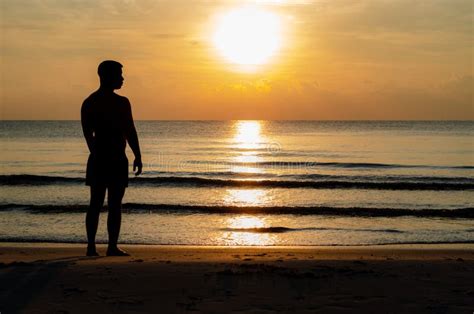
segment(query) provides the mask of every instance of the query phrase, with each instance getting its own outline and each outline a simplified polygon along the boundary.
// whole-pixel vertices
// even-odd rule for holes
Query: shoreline
[[[395,243],[363,244],[350,244],[306,245],[213,245],[191,244],[165,244],[143,243],[119,243],[119,246],[141,247],[172,248],[259,248],[263,249],[267,248],[300,249],[327,249],[336,248],[359,249],[395,248],[402,249],[415,248],[419,249],[440,248],[444,248],[448,249],[453,248],[459,248],[474,249],[474,241],[466,240],[467,241],[445,242],[417,242]],[[0,240],[0,248],[12,246],[25,247],[72,246],[86,247],[87,242],[46,241],[42,240],[34,241],[30,240],[20,241]],[[106,246],[107,242],[96,242],[96,246]]]
[[[171,245],[141,244],[118,244],[132,255],[128,259],[144,256],[148,258],[163,255],[176,258],[180,263],[187,260],[180,258],[180,254],[188,252],[203,255],[199,258],[213,260],[216,256],[220,260],[225,259],[234,260],[233,256],[237,253],[266,252],[266,255],[288,253],[297,254],[300,261],[319,260],[379,260],[383,259],[403,261],[408,260],[423,260],[430,261],[455,259],[460,258],[470,261],[474,261],[474,243],[443,243],[439,244],[399,244],[347,246],[340,245],[334,246],[223,246],[197,245]],[[77,257],[85,257],[86,243],[27,242],[0,242],[0,261],[5,267],[8,262],[36,262],[35,258],[41,261],[47,261],[46,257],[56,257],[72,254]],[[105,256],[107,244],[97,244],[97,250],[102,258],[113,260],[114,258]],[[273,261],[269,259],[259,259],[264,262]]]
[[[458,242],[450,242],[428,243],[423,242],[405,243],[392,243],[349,245],[221,245],[177,244],[154,244],[132,243],[119,243],[119,246],[144,247],[154,247],[158,248],[162,247],[189,248],[194,248],[198,247],[203,248],[258,248],[263,249],[267,248],[302,249],[311,249],[342,248],[366,248],[374,249],[380,247],[407,248],[422,248],[427,249],[436,247],[440,248],[467,247],[465,248],[474,250],[474,242],[470,241],[460,241]],[[0,241],[0,248],[4,247],[15,246],[33,247],[42,246],[85,246],[87,242],[67,242],[35,241]],[[98,247],[108,245],[105,243],[97,243]]]

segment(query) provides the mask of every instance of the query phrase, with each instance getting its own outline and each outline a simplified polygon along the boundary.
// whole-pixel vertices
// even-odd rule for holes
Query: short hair
[[[110,74],[114,74],[115,73],[123,67],[122,64],[116,61],[110,60],[106,60],[102,62],[101,62],[98,67],[98,73],[99,77],[103,78],[104,77],[110,76]]]

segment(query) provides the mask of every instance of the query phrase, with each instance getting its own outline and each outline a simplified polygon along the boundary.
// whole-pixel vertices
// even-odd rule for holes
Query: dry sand
[[[219,247],[125,245],[121,247],[132,253],[132,257],[84,257],[84,245],[36,243],[32,244],[4,243],[0,245],[0,314],[19,313],[139,313],[143,312],[162,313],[337,313],[474,313],[474,245],[415,245],[359,247]],[[99,246],[100,253],[104,255],[105,247]]]

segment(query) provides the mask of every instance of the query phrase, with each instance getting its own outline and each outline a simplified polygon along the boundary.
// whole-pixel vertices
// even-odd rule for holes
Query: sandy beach
[[[85,257],[83,244],[2,243],[0,247],[0,313],[104,313],[108,312],[203,313],[288,313],[333,313],[350,312],[381,313],[471,313],[474,308],[474,244],[377,246],[363,247],[223,247],[126,245],[122,247],[131,253],[132,257]],[[100,255],[105,255],[105,246],[99,246]]]

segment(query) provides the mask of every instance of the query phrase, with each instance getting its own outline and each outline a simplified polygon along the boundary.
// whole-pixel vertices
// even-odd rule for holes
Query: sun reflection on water
[[[271,245],[275,243],[275,236],[267,233],[259,233],[257,230],[261,228],[266,228],[268,225],[264,218],[253,216],[244,215],[244,216],[233,217],[228,219],[225,224],[228,231],[224,232],[222,236],[222,240],[229,245]]]
[[[241,173],[263,173],[262,169],[256,166],[261,159],[258,155],[258,150],[264,147],[264,138],[262,135],[262,122],[258,121],[236,121],[234,125],[235,134],[231,141],[231,148],[237,149],[238,155],[234,156],[233,161],[236,163],[232,165],[231,171]]]
[[[235,149],[239,153],[233,157],[234,164],[231,171],[242,173],[261,173],[264,169],[257,167],[257,163],[263,159],[257,154],[265,145],[264,141],[265,139],[262,135],[262,122],[258,121],[237,121],[234,126],[235,133],[231,141],[231,148]],[[275,243],[274,235],[264,232],[268,225],[264,218],[253,216],[244,215],[230,218],[223,222],[225,232],[221,236],[221,240],[230,245],[271,245]],[[261,206],[267,204],[271,201],[267,190],[263,189],[228,189],[223,201],[225,205],[232,206]]]
[[[226,205],[237,206],[256,206],[265,204],[269,202],[270,198],[267,191],[263,189],[228,189],[226,195],[224,198],[224,202]]]
[[[238,147],[242,149],[249,149],[258,148],[261,143],[262,139],[261,132],[261,122],[257,121],[237,121],[234,127],[236,133],[234,139]]]
[[[262,169],[256,168],[257,167],[245,166],[239,166],[233,165],[230,170],[231,171],[237,173],[261,173],[263,172]]]
[[[238,217],[234,217],[229,219],[228,222],[228,227],[231,228],[241,229],[256,228],[263,228],[267,226],[265,219],[256,217],[257,216],[240,216]]]
[[[243,163],[255,163],[260,160],[260,157],[254,155],[254,152],[244,152],[246,153],[242,153],[242,154],[235,157],[235,161]]]

